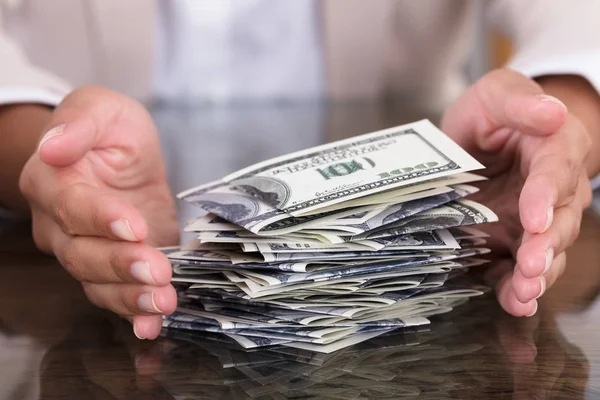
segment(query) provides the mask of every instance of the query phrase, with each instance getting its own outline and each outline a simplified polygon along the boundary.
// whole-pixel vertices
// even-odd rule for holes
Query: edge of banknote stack
[[[180,296],[177,311],[163,320],[165,329],[226,335],[246,349],[279,346],[329,353],[395,330],[429,324],[428,317],[446,312],[487,290],[469,280],[465,272],[486,262],[481,256],[487,253],[485,234],[473,225],[497,221],[496,215],[485,206],[465,198],[479,189],[468,184],[486,179],[470,172],[484,167],[428,121],[424,120],[305,150],[255,164],[216,181],[183,192],[178,197],[207,211],[188,223],[184,231],[197,233],[197,238],[183,246],[161,249],[173,263],[173,282]]]

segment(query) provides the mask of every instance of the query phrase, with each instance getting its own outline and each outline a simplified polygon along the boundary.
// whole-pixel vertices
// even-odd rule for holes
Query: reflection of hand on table
[[[508,316],[501,316],[497,321],[498,339],[512,367],[512,373],[514,389],[513,398],[528,398],[543,399],[554,398],[552,394],[561,394],[556,398],[565,398],[567,392],[570,399],[584,398],[589,372],[588,362],[580,349],[568,342],[556,326],[553,315],[544,308],[543,302],[539,312],[532,318],[517,320]]]

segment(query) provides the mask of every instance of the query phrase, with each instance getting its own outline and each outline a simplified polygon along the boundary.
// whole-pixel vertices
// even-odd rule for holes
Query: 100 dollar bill
[[[297,215],[345,201],[413,183],[482,168],[484,167],[427,120],[417,122],[364,135],[301,151],[256,164],[229,175],[220,182],[206,185],[183,192],[178,197],[186,199],[219,187],[227,186],[247,194],[269,205],[292,215]]]

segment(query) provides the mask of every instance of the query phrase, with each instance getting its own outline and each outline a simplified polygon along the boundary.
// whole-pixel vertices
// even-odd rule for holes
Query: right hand
[[[152,247],[176,244],[179,237],[174,202],[168,186],[156,129],[148,113],[139,103],[120,94],[95,86],[78,88],[67,96],[57,108],[37,151],[30,157],[20,176],[20,188],[31,208],[34,241],[41,250],[55,255],[67,271],[81,282],[89,300],[97,306],[109,309],[133,322],[136,335],[141,338],[155,339],[161,328],[161,314],[170,314],[176,308],[176,292],[170,284],[171,267],[167,257]]]

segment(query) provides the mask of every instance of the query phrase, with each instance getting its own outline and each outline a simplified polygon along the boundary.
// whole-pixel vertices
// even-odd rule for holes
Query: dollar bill
[[[376,238],[393,237],[408,234],[412,232],[420,232],[435,229],[455,227],[494,222],[498,220],[497,216],[488,208],[478,203],[464,199],[449,203],[443,206],[432,209],[398,221],[389,225],[352,237],[351,240],[372,240]]]
[[[361,223],[339,223],[339,220],[328,221],[319,226],[322,229],[334,229],[345,230],[357,234],[363,233],[400,220],[440,206],[467,196],[478,191],[475,187],[467,185],[460,185],[455,187],[449,192],[425,198],[394,205],[387,207],[369,219]]]
[[[223,329],[213,325],[208,325],[199,323],[174,321],[165,319],[162,327],[204,332],[223,333],[230,335],[242,336],[248,340],[255,340],[270,339],[279,340],[320,344],[328,344],[344,338],[360,330],[358,327],[335,328],[316,330],[299,330],[292,328],[283,328],[266,330],[246,329]],[[313,336],[321,333],[318,331],[322,332],[320,336]],[[324,331],[328,331],[327,335]]]
[[[301,216],[317,213],[326,213],[332,211],[353,207],[376,204],[401,203],[444,193],[451,191],[450,185],[455,185],[476,182],[488,179],[479,175],[467,172],[443,177],[408,185],[398,188],[390,189],[368,196],[358,198],[318,209],[319,210],[300,213]]]
[[[261,236],[255,235],[251,236],[247,235],[241,235],[237,232],[231,231],[208,231],[199,233],[198,239],[202,244],[207,243],[266,243],[297,244],[323,244],[323,242],[317,239],[298,236],[292,236],[288,235],[282,236]],[[230,247],[225,250],[231,250],[231,247]]]
[[[234,230],[231,225],[237,226],[238,230],[243,228],[256,234],[268,235],[289,233],[299,230],[317,226],[329,219],[371,210],[380,207],[380,205],[370,205],[326,213],[315,214],[309,216],[297,217],[276,208],[248,194],[233,190],[229,185],[207,192],[191,195],[186,198],[191,203],[204,209],[212,214],[231,223],[222,231],[230,231]],[[199,225],[204,224],[206,221],[194,222],[189,226],[187,230],[197,230]]]
[[[458,185],[443,193],[401,203],[385,203],[375,209],[373,205],[356,208],[350,211],[340,212],[336,214],[328,213],[317,215],[325,215],[325,217],[313,219],[307,222],[301,222],[306,217],[288,218],[262,227],[261,234],[267,235],[283,235],[313,228],[329,230],[340,230],[345,232],[360,233],[381,225],[383,219],[395,220],[464,197],[477,191],[475,187],[467,185]]]
[[[187,223],[184,229],[185,232],[219,231],[236,231],[241,228],[237,225],[232,223],[218,216],[209,213],[209,214],[204,215],[193,219]]]
[[[219,243],[213,242],[203,243],[198,239],[193,239],[180,247],[181,251],[223,251],[239,250],[239,245],[230,243]]]
[[[368,134],[294,153],[256,164],[231,174],[215,184],[206,185],[183,192],[178,197],[189,200],[200,194],[216,191],[215,187],[228,186],[258,199],[272,207],[293,215],[376,193],[392,188],[482,168],[484,167],[464,151],[427,120],[413,123]]]
[[[341,243],[337,244],[314,244],[308,243],[295,245],[276,243],[242,243],[242,250],[248,252],[259,252],[264,255],[267,262],[266,255],[270,253],[294,253],[333,252],[368,251],[378,251],[382,250],[389,251],[397,251],[406,250],[414,251],[455,249],[460,247],[458,243],[447,230],[440,229],[435,231],[417,232],[394,236],[375,237],[371,239],[345,242],[343,237],[339,237]]]

